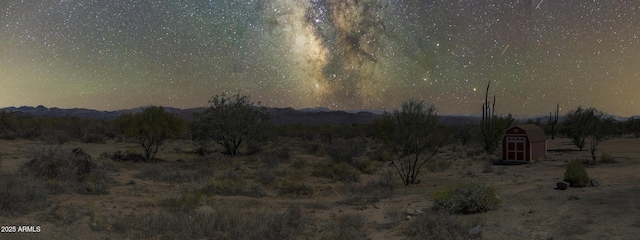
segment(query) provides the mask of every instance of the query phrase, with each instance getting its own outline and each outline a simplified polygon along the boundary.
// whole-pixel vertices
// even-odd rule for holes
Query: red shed
[[[519,124],[506,130],[502,141],[503,155],[503,160],[508,161],[523,161],[530,162],[537,159],[544,158],[546,155],[547,148],[546,143],[546,136],[543,129],[533,124]]]

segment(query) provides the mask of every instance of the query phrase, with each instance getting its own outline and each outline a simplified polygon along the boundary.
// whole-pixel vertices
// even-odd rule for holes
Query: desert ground
[[[142,152],[135,143],[119,143],[93,144],[73,142],[56,145],[38,141],[18,140],[0,140],[2,174],[19,174],[19,166],[30,160],[37,149],[56,148],[66,152],[79,147],[92,156],[94,162],[108,168],[108,194],[80,194],[73,191],[48,195],[46,201],[25,214],[6,212],[0,217],[1,226],[25,225],[42,227],[40,233],[0,233],[1,239],[188,239],[197,236],[203,239],[244,237],[248,239],[277,238],[310,239],[401,239],[423,238],[408,232],[435,231],[434,239],[459,238],[448,234],[452,231],[464,236],[471,229],[480,225],[483,231],[474,238],[485,239],[636,239],[640,232],[640,140],[626,135],[604,142],[598,149],[598,156],[607,152],[616,162],[586,167],[589,176],[601,182],[599,187],[570,188],[563,191],[555,189],[570,161],[590,158],[588,150],[578,151],[568,138],[549,139],[547,157],[533,163],[520,165],[493,165],[487,163],[500,158],[499,151],[493,157],[482,154],[478,146],[448,145],[421,172],[419,185],[403,186],[393,167],[382,161],[372,161],[369,173],[359,174],[359,181],[344,181],[313,175],[314,166],[328,159],[322,149],[300,140],[286,139],[263,146],[257,154],[230,157],[215,153],[202,156],[194,154],[195,144],[187,140],[176,140],[165,143],[157,156],[161,161],[154,163],[111,160],[115,152]],[[479,182],[495,187],[503,200],[499,209],[470,215],[441,215],[432,211],[431,193],[461,181]],[[215,178],[224,187],[233,188],[234,180],[257,194],[238,193],[231,190],[217,190],[208,195],[196,194],[197,190],[213,183]],[[368,184],[387,180],[397,185],[392,193],[375,196],[375,184]],[[286,191],[286,181],[303,184],[313,190],[310,195],[306,189]],[[369,139],[367,153],[360,158],[369,158],[378,146]],[[253,231],[259,235],[245,234]],[[420,209],[422,214],[413,214]]]

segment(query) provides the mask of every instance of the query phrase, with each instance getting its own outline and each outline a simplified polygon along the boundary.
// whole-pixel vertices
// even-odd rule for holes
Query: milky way
[[[327,107],[333,109],[394,109],[403,101],[415,98],[437,106],[441,114],[478,114],[487,82],[492,81],[491,94],[497,97],[497,112],[524,115],[548,114],[559,103],[564,111],[581,105],[624,116],[639,115],[640,63],[640,2],[632,0],[597,1],[489,0],[464,1],[406,0],[281,0],[205,1],[181,0],[42,1],[3,1],[0,6],[0,106],[43,105],[51,107],[80,107],[108,110],[136,107],[151,104],[185,108],[204,106],[212,95],[225,92],[246,94],[270,107]]]
[[[363,1],[335,1],[315,0],[308,2],[292,0],[275,1],[268,5],[263,13],[266,18],[276,23],[276,29],[284,29],[283,34],[286,39],[286,45],[290,46],[290,58],[294,64],[291,70],[295,76],[299,76],[299,83],[300,93],[316,97],[308,104],[315,104],[319,106],[330,106],[334,108],[357,108],[367,105],[378,104],[375,100],[377,94],[377,81],[376,68],[378,64],[378,55],[384,49],[379,42],[385,35],[385,28],[382,21],[380,12],[384,6],[378,3]],[[282,12],[282,14],[270,15],[271,11]]]

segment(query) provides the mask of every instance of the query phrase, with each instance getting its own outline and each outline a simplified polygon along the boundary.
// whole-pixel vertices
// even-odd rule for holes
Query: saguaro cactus
[[[494,94],[493,99],[493,103],[488,101],[488,93],[490,85],[489,81],[486,91],[485,96],[485,101],[483,104],[482,111],[481,130],[484,143],[485,151],[491,153],[492,153],[496,146],[497,148],[497,143],[492,143],[495,139],[494,135],[497,134],[492,130],[496,129],[493,126],[494,122],[495,102],[496,102]]]
[[[513,124],[514,120],[510,113],[505,117],[497,117],[495,114],[495,106],[496,98],[494,94],[493,98],[493,102],[488,102],[488,93],[490,85],[489,81],[486,91],[485,96],[485,101],[482,108],[482,119],[480,123],[484,148],[485,152],[492,154],[498,146],[503,132],[510,126]]]
[[[558,102],[555,114],[555,115],[553,118],[551,111],[548,120],[548,125],[550,126],[550,130],[551,138],[553,141],[555,137],[555,125],[557,124],[558,120],[559,107],[559,103]]]

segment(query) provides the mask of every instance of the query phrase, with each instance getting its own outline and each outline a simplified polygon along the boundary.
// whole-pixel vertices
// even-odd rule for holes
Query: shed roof
[[[546,134],[545,134],[543,129],[540,127],[534,124],[517,124],[509,129],[514,128],[516,127],[521,129],[524,130],[530,142],[536,142],[545,141],[546,139]]]

